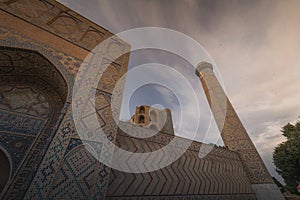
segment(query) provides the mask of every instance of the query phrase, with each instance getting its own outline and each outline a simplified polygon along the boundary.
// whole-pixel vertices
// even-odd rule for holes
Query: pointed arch
[[[4,186],[3,197],[19,187],[24,187],[19,184],[24,183],[23,185],[29,186],[25,181],[32,180],[51,141],[56,131],[56,128],[60,122],[64,112],[69,93],[69,88],[65,79],[56,66],[52,64],[49,60],[38,52],[26,49],[7,47],[0,46],[0,125],[0,148],[6,149],[11,158],[11,165],[10,163],[11,172],[9,185]],[[7,172],[0,170],[0,176],[5,177]]]

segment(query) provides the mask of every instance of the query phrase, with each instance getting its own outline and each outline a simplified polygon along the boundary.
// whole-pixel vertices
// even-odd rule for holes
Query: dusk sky
[[[300,1],[296,0],[279,1],[231,0],[181,0],[90,0],[86,1],[74,0],[58,0],[62,3],[115,34],[130,29],[142,27],[162,27],[182,32],[195,40],[205,48],[216,64],[220,75],[219,79],[224,85],[227,94],[254,143],[272,175],[278,177],[272,162],[272,150],[285,138],[281,135],[280,128],[289,122],[295,122],[300,114],[300,11]],[[131,53],[129,69],[144,63],[155,62],[170,66],[175,69],[188,79],[194,90],[200,92],[196,95],[200,103],[199,107],[201,118],[196,140],[220,144],[223,142],[217,140],[219,134],[213,121],[208,138],[200,134],[207,131],[211,114],[199,81],[189,63],[169,53],[148,50]],[[172,110],[175,127],[184,111],[187,117],[196,117],[193,112],[194,106],[187,101],[184,105],[184,109],[180,112],[178,100],[170,90],[158,85],[146,85],[140,88],[130,97],[126,97],[126,88],[130,87],[133,82],[127,81],[125,91],[125,98],[130,98],[129,113],[122,110],[121,120],[129,119],[136,105],[147,104],[159,104]],[[189,130],[186,125],[186,135],[180,136],[189,137]],[[147,76],[160,76],[154,72]],[[165,74],[159,74],[163,80]],[[129,73],[127,80],[132,80]],[[185,91],[179,91],[182,95]]]

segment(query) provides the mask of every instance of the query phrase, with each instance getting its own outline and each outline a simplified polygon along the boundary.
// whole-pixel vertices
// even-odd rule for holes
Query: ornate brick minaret
[[[245,129],[233,107],[213,72],[213,67],[210,63],[202,62],[197,65],[196,71],[196,75],[199,76],[201,82],[211,109],[217,124],[218,128],[221,133],[221,136],[226,147],[230,150],[238,152],[253,188],[257,195],[258,199],[284,199],[278,188],[274,183],[261,158]]]

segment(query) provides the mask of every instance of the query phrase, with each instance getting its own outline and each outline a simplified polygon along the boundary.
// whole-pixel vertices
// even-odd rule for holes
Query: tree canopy
[[[283,142],[276,147],[273,153],[273,160],[276,167],[276,171],[282,176],[285,181],[287,189],[291,192],[296,194],[298,193],[296,189],[297,186],[300,181],[300,120],[293,125],[289,123],[283,127],[281,131],[287,139],[285,142]]]

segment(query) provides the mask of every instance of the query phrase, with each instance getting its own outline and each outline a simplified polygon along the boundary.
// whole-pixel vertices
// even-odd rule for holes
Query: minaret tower
[[[278,188],[274,183],[260,156],[250,138],[233,107],[213,72],[213,67],[210,63],[202,62],[197,65],[195,73],[200,79],[212,112],[216,121],[218,128],[221,133],[221,136],[226,147],[230,150],[238,152],[253,188],[259,200],[260,199],[284,199]]]

